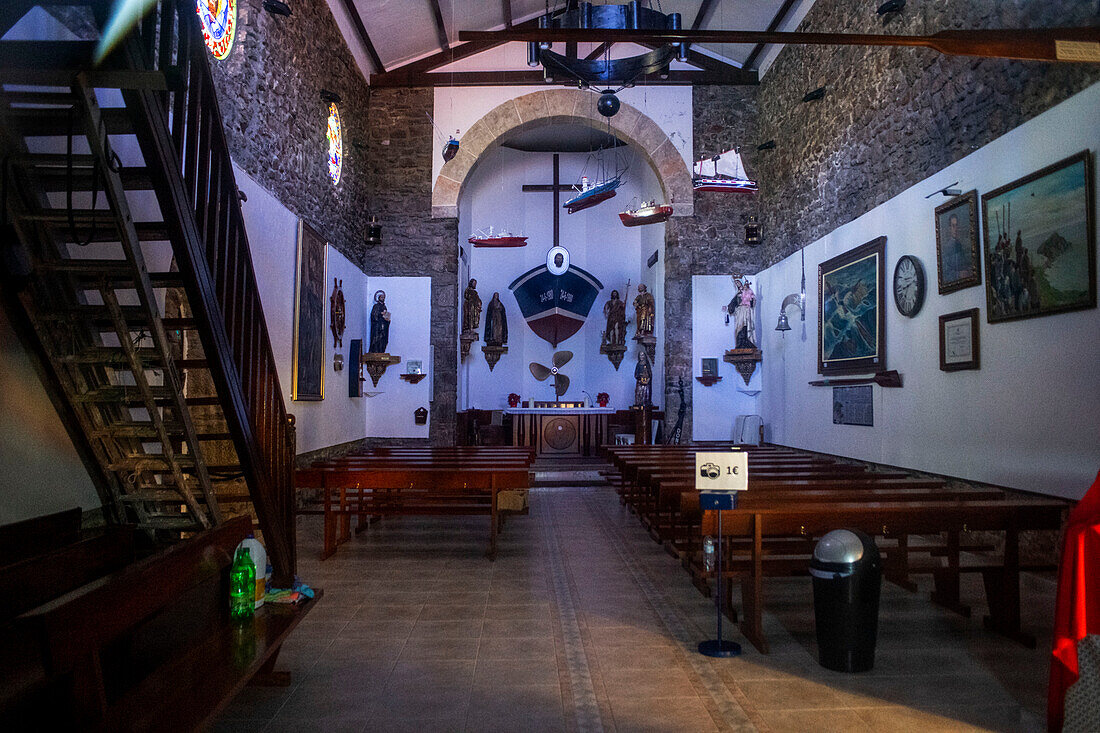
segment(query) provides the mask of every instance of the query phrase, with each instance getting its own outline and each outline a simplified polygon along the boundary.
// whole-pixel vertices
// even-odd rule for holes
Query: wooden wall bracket
[[[695,379],[706,386],[711,386],[716,383],[722,380],[722,377],[718,376],[696,376]]]
[[[811,386],[849,386],[867,384],[876,384],[882,387],[895,388],[899,388],[903,386],[900,374],[895,370],[880,372],[872,376],[864,377],[833,379],[824,379],[807,382]]]

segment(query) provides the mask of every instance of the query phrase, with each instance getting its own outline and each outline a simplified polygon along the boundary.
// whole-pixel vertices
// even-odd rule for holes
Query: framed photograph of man
[[[886,237],[880,237],[850,251],[819,264],[819,327],[818,350],[819,372],[824,375],[863,372],[877,372],[886,369],[884,261]]]
[[[979,285],[981,281],[981,272],[979,248],[978,205],[977,191],[973,190],[950,200],[935,209],[938,286],[940,295]]]
[[[1096,307],[1096,237],[1094,215],[1095,197],[1092,153],[1086,150],[983,195],[982,210],[986,272],[987,320],[991,323]]]

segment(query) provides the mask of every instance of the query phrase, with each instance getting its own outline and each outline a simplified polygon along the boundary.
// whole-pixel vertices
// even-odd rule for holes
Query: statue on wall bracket
[[[375,295],[370,317],[370,328],[369,351],[360,357],[362,364],[372,379],[373,384],[376,388],[379,380],[389,366],[400,362],[402,358],[387,353],[391,315],[385,304],[386,293],[382,290],[378,290]]]
[[[648,292],[645,284],[638,284],[638,294],[633,301],[636,317],[636,333],[634,340],[643,346],[648,353],[649,360],[652,361],[655,357],[656,338],[654,334],[655,328],[655,302],[652,294]]]
[[[480,324],[482,302],[476,290],[477,280],[471,277],[463,296],[462,319],[462,329],[460,335],[461,359],[463,363],[468,357],[472,343],[479,338],[477,331]]]
[[[507,342],[508,333],[506,312],[498,292],[494,292],[491,300],[486,309],[486,313],[484,337],[485,344],[482,349],[491,372],[502,355],[508,352]]]
[[[723,307],[728,325],[732,313],[735,331],[735,348],[726,351],[723,360],[734,365],[747,387],[758,362],[762,361],[762,353],[758,346],[755,313],[756,297],[748,278],[735,275],[732,278],[738,290],[728,305]]]
[[[652,367],[650,357],[647,349],[643,348],[638,350],[638,358],[634,374],[636,380],[635,407],[644,407],[652,404]]]
[[[626,328],[629,322],[626,318],[626,303],[620,298],[618,290],[612,290],[609,300],[604,304],[603,311],[606,323],[605,328],[601,335],[600,353],[606,355],[617,371],[624,357],[626,350]],[[629,280],[626,288],[629,292]]]
[[[334,277],[334,287],[330,299],[330,328],[332,332],[334,340],[334,349],[342,346],[342,336],[345,330],[346,318],[346,309],[345,298],[342,289],[342,281]]]

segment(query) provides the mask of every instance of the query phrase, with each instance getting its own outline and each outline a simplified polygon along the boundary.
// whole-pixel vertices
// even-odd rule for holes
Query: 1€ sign
[[[727,452],[699,452],[695,454],[696,469],[695,474],[696,489],[702,491],[739,491],[748,489],[748,456],[747,452],[729,451]]]

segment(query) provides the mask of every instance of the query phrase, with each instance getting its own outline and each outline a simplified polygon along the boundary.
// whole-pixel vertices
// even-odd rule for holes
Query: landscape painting
[[[1088,150],[1077,154],[982,196],[984,246],[987,274],[987,320],[991,323],[1050,314],[1096,306],[1096,248],[1092,157]]]
[[[819,373],[826,374],[882,371],[885,367],[884,271],[885,237],[881,237],[819,265],[819,336],[818,341]]]

